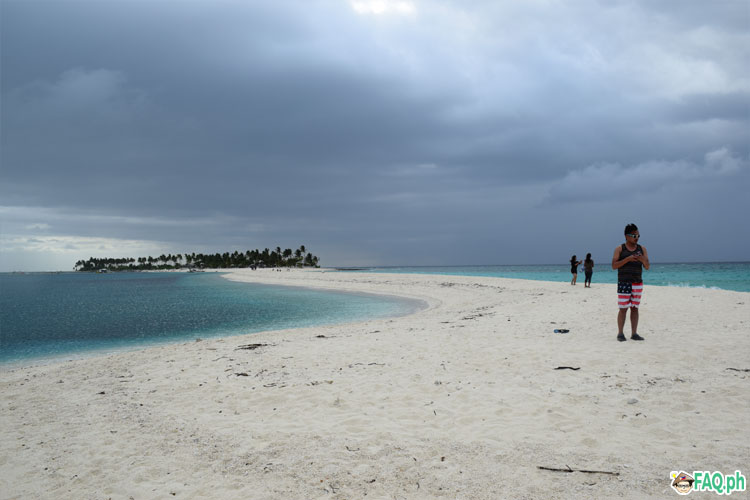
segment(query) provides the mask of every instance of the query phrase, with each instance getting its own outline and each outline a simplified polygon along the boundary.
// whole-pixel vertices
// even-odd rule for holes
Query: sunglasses
[[[641,236],[638,234],[628,234],[627,236],[634,238],[638,238]]]

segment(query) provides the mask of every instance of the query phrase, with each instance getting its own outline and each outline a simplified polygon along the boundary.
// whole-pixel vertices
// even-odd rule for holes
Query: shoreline
[[[342,320],[331,323],[285,328],[268,328],[261,330],[251,330],[243,327],[243,333],[231,333],[227,330],[221,333],[197,332],[193,335],[180,338],[153,339],[144,341],[114,346],[93,348],[79,351],[32,357],[22,359],[0,360],[0,372],[35,366],[43,366],[71,361],[114,355],[184,343],[188,342],[255,334],[272,331],[323,326],[331,326],[362,322],[368,319],[357,318],[350,320]],[[386,318],[397,318],[409,315],[429,307],[427,303],[418,299],[413,299],[390,294],[374,293],[359,291],[345,291],[333,288],[327,289],[314,288],[306,286],[267,283],[262,286],[277,287],[295,290],[303,290],[339,292],[351,295],[376,298],[383,297],[398,301],[409,306],[404,306],[404,310],[385,316],[376,316],[369,319]],[[206,271],[214,274],[218,274],[229,281],[242,282],[241,280],[227,278],[234,270],[222,269]],[[176,273],[187,273],[187,270],[173,270],[169,271],[138,271],[136,272]],[[265,271],[270,272],[272,268]]]
[[[484,264],[486,265],[404,266],[376,266],[301,268],[284,267],[280,268],[258,268],[256,272],[286,271],[297,272],[341,272],[345,273],[358,272],[381,274],[420,274],[446,276],[462,276],[516,279],[556,283],[570,281],[568,265],[552,264]],[[714,279],[708,279],[709,284],[690,284],[695,277],[676,276],[674,280],[665,281],[660,266],[676,266],[739,265],[750,266],[750,261],[717,261],[715,262],[656,262],[651,265],[657,267],[648,273],[649,280],[646,284],[650,286],[720,290],[750,293],[750,281],[747,277],[743,280],[732,279],[733,284],[710,284]],[[423,272],[409,272],[413,269],[450,269],[452,268],[461,269],[484,268],[556,268],[554,279],[548,276],[543,277],[531,276],[518,277],[507,273],[488,274],[467,272],[463,274],[437,271]],[[187,273],[192,272],[225,274],[235,272],[247,272],[250,268],[215,268],[193,271],[186,268],[178,269],[131,270],[113,271],[110,273]],[[605,264],[603,270],[600,265],[595,271],[594,278],[598,285],[616,284],[616,274]],[[81,271],[34,271],[30,272],[8,271],[0,274],[77,274]],[[750,274],[750,267],[742,271]],[[602,274],[606,277],[607,281],[601,281]],[[693,270],[701,274],[704,270]],[[726,282],[726,278],[718,281]],[[734,284],[734,280],[741,285]],[[88,274],[97,274],[92,271]],[[710,274],[712,270],[706,270]]]
[[[652,269],[645,275],[648,286],[656,286],[723,290],[750,293],[750,262],[710,262],[708,263],[652,263]],[[362,268],[365,272],[401,274],[430,274],[450,276],[464,276],[491,277],[552,282],[570,282],[569,266],[554,264],[535,264],[531,265],[420,266],[399,266]],[[594,273],[594,283],[617,285],[617,273],[601,263]],[[685,275],[685,267],[726,266],[735,266],[737,264],[744,268],[735,272],[744,273],[744,280],[740,279],[734,274],[712,274],[717,270],[707,269],[692,269]],[[450,271],[456,268],[460,271]],[[579,274],[584,275],[582,270]]]
[[[616,299],[612,285],[572,286],[566,283],[461,276],[311,271],[282,273],[232,270],[231,280],[394,295],[426,300],[431,306],[412,315],[344,324],[264,332],[164,346],[106,356],[0,372],[2,394],[0,478],[3,498],[158,497],[195,498],[488,498],[663,498],[673,494],[668,475],[671,470],[741,470],[750,454],[750,387],[748,370],[750,306],[747,293],[718,290],[646,286],[639,330],[646,342],[616,342]],[[619,475],[550,472],[537,467],[566,467],[615,472]],[[552,333],[555,328],[570,329],[566,335]]]

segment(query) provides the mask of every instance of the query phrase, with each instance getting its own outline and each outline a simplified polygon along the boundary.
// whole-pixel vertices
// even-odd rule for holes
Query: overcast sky
[[[596,0],[358,1],[350,0],[208,1],[76,1],[2,0],[2,166],[0,182],[0,271],[70,269],[78,259],[306,246],[325,266],[565,263],[571,255],[592,252],[595,260],[607,266],[627,222],[636,222],[653,262],[750,260],[750,3],[746,0]]]

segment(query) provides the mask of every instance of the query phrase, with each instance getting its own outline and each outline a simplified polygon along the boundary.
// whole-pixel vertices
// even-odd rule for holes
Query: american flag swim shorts
[[[638,283],[618,282],[618,286],[617,290],[618,294],[618,304],[619,308],[624,309],[630,307],[638,308],[639,307],[643,290],[643,283]]]

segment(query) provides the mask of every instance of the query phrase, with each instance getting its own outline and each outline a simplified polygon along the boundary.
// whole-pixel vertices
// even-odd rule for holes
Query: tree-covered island
[[[193,269],[244,268],[267,267],[319,267],[319,258],[307,252],[305,246],[301,245],[297,250],[288,249],[282,250],[279,246],[274,251],[266,248],[262,251],[256,249],[243,252],[238,251],[212,254],[194,253],[161,255],[157,257],[119,258],[97,258],[93,257],[76,262],[74,269],[81,272],[111,271],[139,271],[150,270]]]

